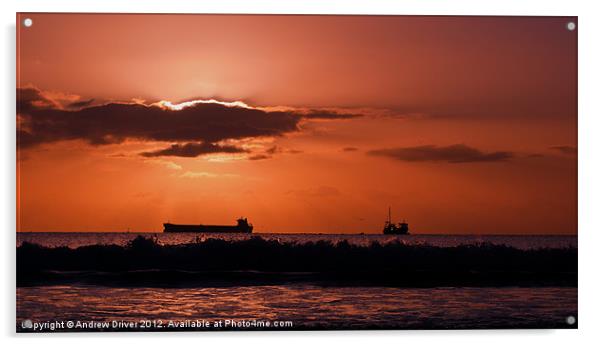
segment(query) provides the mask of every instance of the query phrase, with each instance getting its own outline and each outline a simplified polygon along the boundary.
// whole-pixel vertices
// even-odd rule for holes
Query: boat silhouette
[[[248,222],[247,218],[242,218],[237,219],[237,225],[202,225],[204,224],[194,225],[163,223],[164,228],[163,232],[170,233],[181,233],[185,232],[202,233],[252,233],[253,225]]]
[[[391,208],[389,207],[388,219],[385,223],[383,231],[383,234],[388,234],[405,235],[409,234],[409,225],[404,220],[400,223],[395,224],[391,220]]]

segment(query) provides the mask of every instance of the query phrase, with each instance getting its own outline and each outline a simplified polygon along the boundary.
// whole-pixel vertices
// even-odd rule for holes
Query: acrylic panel
[[[17,249],[16,330],[26,332],[414,329],[577,328],[577,17],[131,14],[18,13],[17,18]]]

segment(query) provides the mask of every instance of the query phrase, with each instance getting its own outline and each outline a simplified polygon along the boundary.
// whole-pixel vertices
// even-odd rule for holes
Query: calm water
[[[441,328],[559,328],[576,327],[565,322],[568,316],[577,316],[577,287],[499,287],[495,288],[451,287],[425,288],[361,287],[322,287],[310,284],[293,284],[273,286],[160,288],[150,287],[112,287],[73,284],[61,286],[17,287],[17,328],[21,330],[25,319],[35,322],[58,321],[81,321],[108,322],[110,326],[104,330],[115,330],[110,323],[131,322],[137,324],[121,330],[141,330],[141,324],[148,323],[157,330],[176,330],[168,322],[190,323],[199,320],[207,321],[210,326],[198,327],[188,324],[184,330],[216,330],[214,323],[230,321],[246,323],[235,328],[224,325],[224,329],[325,329],[398,328],[402,329]],[[487,242],[525,249],[547,247],[577,247],[577,236],[464,236],[430,235],[393,236],[377,235],[253,234],[260,237],[286,242],[302,242],[324,240],[335,242],[345,240],[357,245],[367,245],[374,241],[383,243],[399,240],[409,244],[428,244],[438,246],[450,246]],[[75,247],[94,244],[125,244],[140,233],[18,233],[17,238],[18,245],[25,241],[51,246],[64,246]],[[195,241],[197,234],[184,234],[141,233],[157,237],[160,243],[175,244]],[[210,238],[245,239],[250,235],[214,235],[202,235],[202,240]],[[280,327],[266,326],[266,321],[273,323],[278,320],[285,325]],[[82,328],[75,331],[98,330]]]
[[[26,241],[53,247],[60,246],[77,247],[86,245],[103,244],[111,244],[124,245],[138,235],[151,236],[157,237],[161,244],[176,244],[194,242],[198,236],[201,240],[211,238],[239,240],[247,239],[253,236],[259,236],[265,239],[283,242],[291,242],[300,243],[323,240],[334,242],[345,240],[353,244],[362,245],[368,245],[374,241],[382,243],[394,241],[399,241],[409,244],[426,244],[444,247],[466,244],[490,243],[510,246],[522,249],[542,248],[577,247],[577,236],[535,236],[459,235],[407,235],[403,236],[372,234],[294,234],[260,233],[251,235],[247,234],[205,234],[199,235],[191,233],[17,233],[17,246]]]
[[[120,288],[73,286],[17,288],[17,324],[26,319],[34,321],[124,321],[159,320],[164,327],[170,321],[208,320],[212,322],[233,319],[237,321],[290,321],[288,328],[308,329],[393,328],[442,328],[549,327],[564,328],[569,327],[566,322],[567,316],[577,316],[577,288],[441,288],[419,289],[372,287],[320,287],[308,285],[290,285],[286,286],[266,286],[219,288]],[[268,327],[249,329],[274,329]]]

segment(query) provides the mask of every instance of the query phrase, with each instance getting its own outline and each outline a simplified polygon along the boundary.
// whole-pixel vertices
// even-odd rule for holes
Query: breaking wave
[[[577,286],[577,249],[573,247],[565,248],[546,248],[526,250],[486,243],[448,247],[438,247],[430,245],[410,245],[399,242],[382,243],[374,242],[367,246],[353,245],[346,241],[333,242],[323,241],[300,243],[288,243],[254,237],[244,240],[210,239],[175,245],[162,245],[155,238],[139,236],[125,245],[92,245],[75,248],[61,247],[50,247],[24,242],[17,248],[17,286],[53,285],[67,283],[75,283],[116,286],[197,286],[201,287],[282,284],[298,282],[310,282],[323,285],[347,285],[404,287],[467,286]]]

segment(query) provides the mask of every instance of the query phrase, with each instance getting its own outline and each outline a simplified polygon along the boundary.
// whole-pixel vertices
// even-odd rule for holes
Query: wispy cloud
[[[336,197],[341,195],[341,191],[338,188],[330,186],[318,186],[318,187],[303,189],[296,189],[287,191],[286,194],[301,198],[306,198],[308,197],[312,198],[331,197]]]
[[[154,151],[140,153],[142,156],[149,157],[167,156],[190,157],[195,157],[203,155],[219,153],[230,153],[234,154],[248,152],[245,149],[229,145],[221,145],[210,143],[187,143],[183,144],[174,144],[167,148]]]
[[[178,176],[185,178],[206,178],[227,177],[236,177],[239,175],[233,174],[219,174],[207,172],[189,171],[188,171]]]
[[[573,146],[553,146],[549,149],[555,150],[561,153],[568,155],[576,155],[577,153],[577,148]]]
[[[396,160],[412,162],[439,162],[458,163],[481,162],[488,162],[505,161],[514,157],[514,153],[505,151],[490,152],[488,153],[468,146],[463,144],[456,144],[448,146],[441,146],[429,145],[409,147],[392,148],[373,150],[369,151],[367,155],[387,157]]]
[[[272,158],[272,156],[271,155],[261,154],[254,154],[256,155],[252,155],[248,156],[248,159],[253,161],[264,160]]]
[[[165,160],[159,159],[146,159],[145,162],[161,166],[171,170],[182,170],[182,166],[172,161]]]

